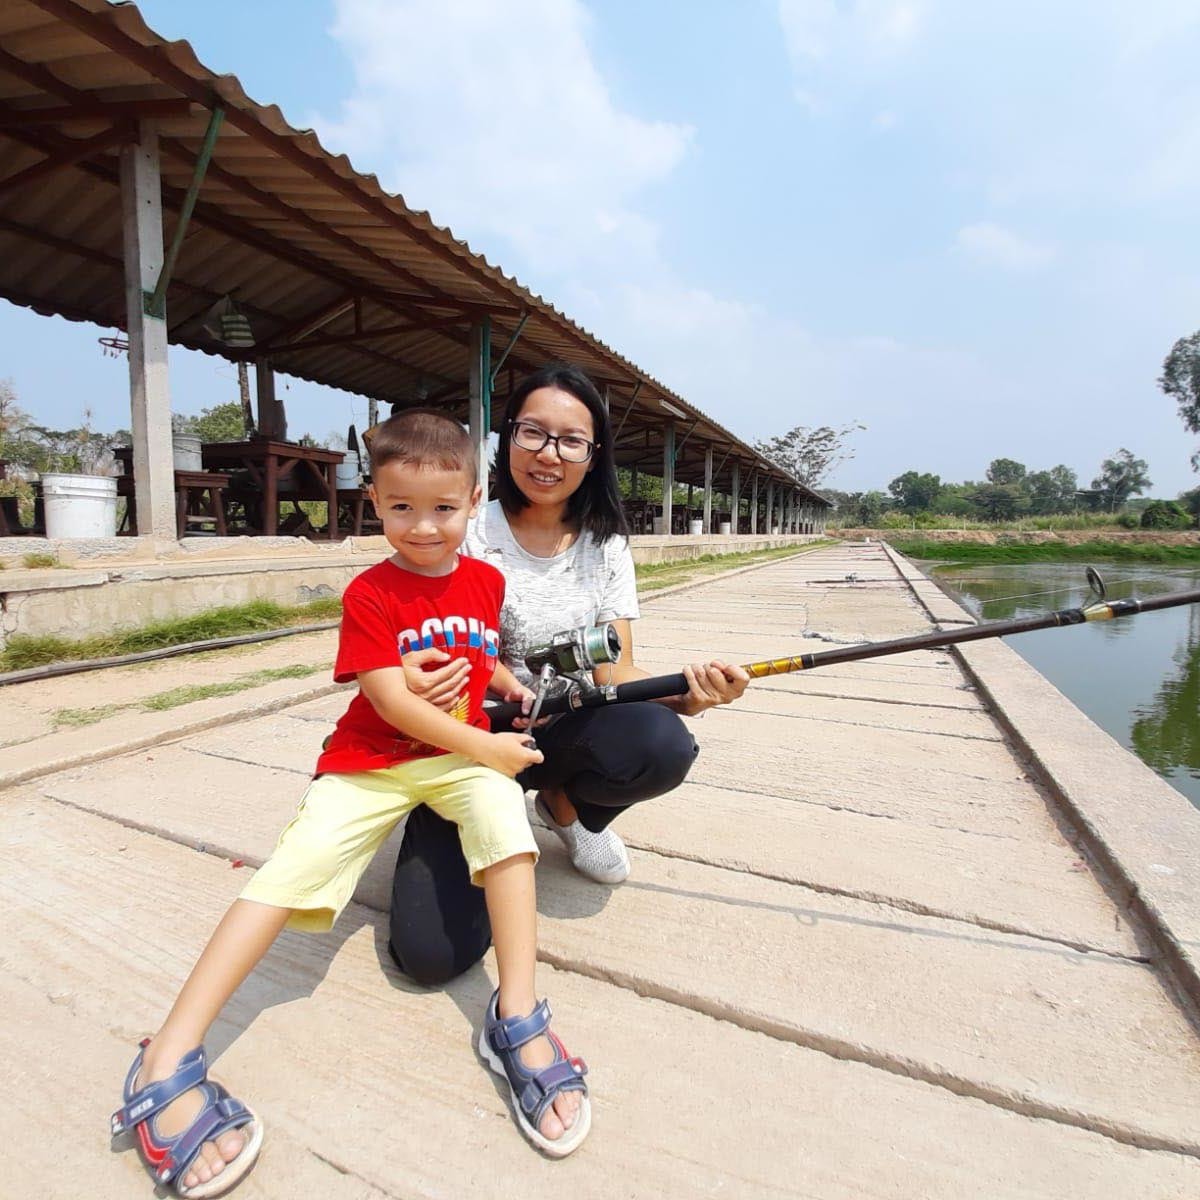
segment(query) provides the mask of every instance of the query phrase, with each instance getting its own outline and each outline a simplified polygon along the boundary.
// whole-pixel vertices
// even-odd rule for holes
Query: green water
[[[1200,808],[1200,605],[1190,605],[1113,621],[1024,634],[1004,639],[1079,708]],[[942,587],[956,594],[963,604],[982,620],[996,620],[1028,616],[1080,604],[1087,591],[1080,564],[1037,564],[948,568],[925,564]],[[1160,594],[1172,590],[1200,588],[1200,569],[1121,564],[1101,568],[1111,598]]]

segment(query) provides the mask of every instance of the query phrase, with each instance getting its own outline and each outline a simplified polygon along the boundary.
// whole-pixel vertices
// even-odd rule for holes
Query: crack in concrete
[[[839,718],[815,716],[801,713],[793,714],[786,714],[750,708],[742,704],[740,711],[792,721],[802,720],[818,723],[836,724],[850,727],[885,730],[914,735],[985,742],[995,744],[1007,744],[1006,739],[1001,734],[991,737],[981,735],[918,729],[904,726],[890,726],[867,721],[855,721]]]
[[[916,827],[955,832],[977,837],[1016,842],[1027,840],[1012,834],[986,832],[937,822],[918,822],[906,815],[868,810],[830,801],[814,800],[799,796],[783,795],[718,783],[698,777],[688,779],[684,782],[742,795],[747,795],[789,803],[805,804],[834,812],[843,812],[874,819],[908,822]],[[976,807],[986,808],[987,804],[979,803]],[[961,801],[962,804],[971,805],[972,801]]]
[[[1038,933],[1021,926],[980,916],[966,916],[919,902],[875,892],[838,887],[806,879],[758,869],[745,862],[719,862],[696,855],[666,850],[626,839],[626,845],[659,858],[678,860],[798,887],[821,894],[881,905],[919,916],[929,917],[984,930],[1035,940],[1082,953],[1089,953],[1137,965],[1150,966],[1153,962],[1148,956],[1134,955],[1107,949],[1084,941]]]

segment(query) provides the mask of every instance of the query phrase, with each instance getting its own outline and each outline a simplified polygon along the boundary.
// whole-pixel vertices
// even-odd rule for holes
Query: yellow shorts
[[[536,862],[539,852],[528,821],[523,790],[515,780],[455,753],[415,760],[373,771],[324,775],[311,782],[292,821],[283,829],[272,857],[255,874],[241,894],[244,899],[297,910],[289,920],[288,928],[317,932],[329,930],[349,900],[373,856],[401,819],[422,802],[457,826],[473,884],[480,885],[484,869],[518,854],[531,854]]]

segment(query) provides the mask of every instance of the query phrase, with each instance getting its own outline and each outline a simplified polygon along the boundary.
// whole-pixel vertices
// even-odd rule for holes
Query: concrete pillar
[[[759,474],[756,469],[752,474],[751,482],[750,519],[750,534],[755,535],[758,531],[758,508]]]
[[[733,534],[737,535],[739,530],[740,484],[740,465],[735,462],[732,467],[731,498],[731,529]]]
[[[767,487],[766,504],[766,512],[765,533],[770,534],[775,526],[774,510],[775,504],[775,485],[773,479],[769,479]]]
[[[137,143],[123,146],[119,155],[123,230],[124,275],[129,351],[131,425],[137,525],[140,535],[175,541],[176,536],[173,453],[167,353],[167,321],[145,314],[144,296],[154,291],[164,261],[158,140],[153,124],[142,121]]]
[[[664,426],[662,519],[664,534],[671,534],[671,525],[674,479],[675,427],[674,421],[667,421]]]
[[[705,461],[703,521],[703,530],[706,535],[711,535],[713,531],[712,524],[713,478],[713,448],[710,443],[705,450]]]
[[[478,479],[481,486],[484,501],[488,500],[488,436],[490,429],[491,372],[490,365],[490,318],[486,316],[472,324],[469,339],[469,431],[476,448],[478,467]]]

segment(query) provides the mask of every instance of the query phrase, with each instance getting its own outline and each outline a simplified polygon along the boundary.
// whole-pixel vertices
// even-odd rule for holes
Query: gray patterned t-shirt
[[[553,634],[580,626],[639,617],[633,560],[627,539],[618,535],[598,544],[589,533],[581,535],[569,549],[551,558],[538,557],[523,549],[513,536],[499,500],[484,505],[469,528],[463,551],[500,569],[507,584],[501,616],[501,660],[528,686],[536,684],[523,662],[527,650],[547,642]]]

